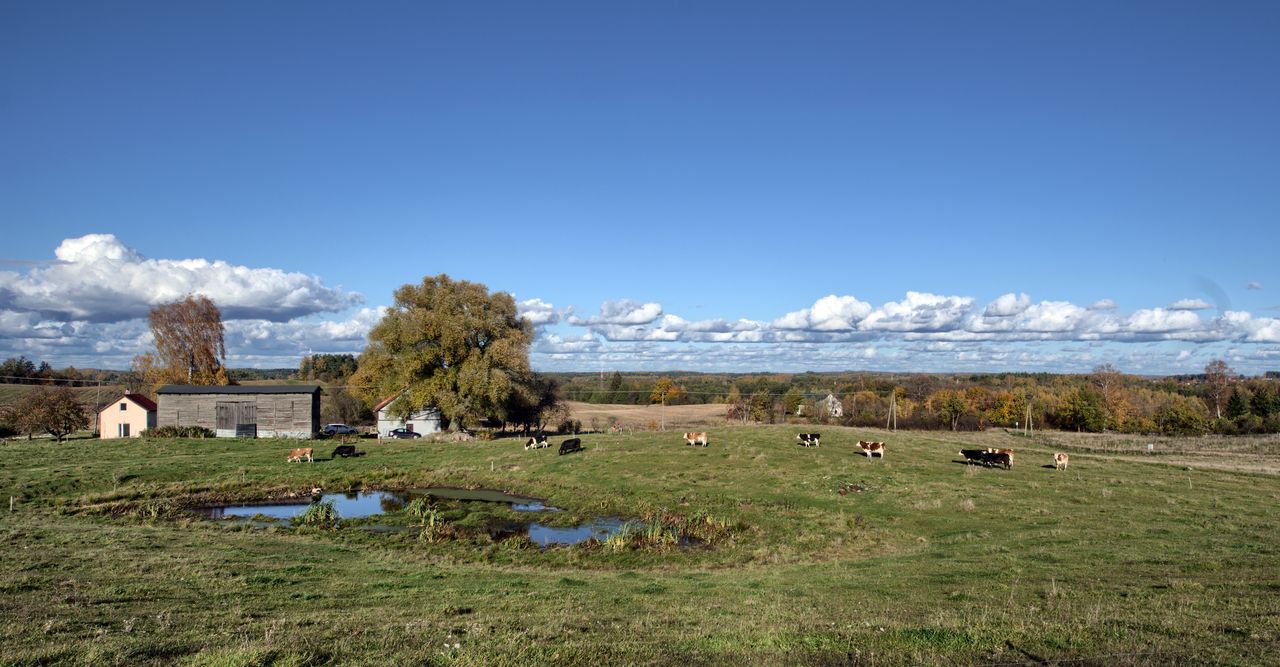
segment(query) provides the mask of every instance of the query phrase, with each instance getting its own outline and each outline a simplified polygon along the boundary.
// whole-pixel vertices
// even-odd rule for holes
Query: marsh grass
[[[341,525],[341,518],[333,501],[312,503],[303,513],[294,520],[295,524],[303,527],[326,530],[335,530]]]
[[[369,456],[297,467],[281,463],[291,441],[139,440],[104,448],[100,442],[9,443],[0,471],[0,488],[18,498],[18,512],[0,514],[0,664],[446,664],[451,665],[774,664],[1280,664],[1280,487],[1275,476],[1167,464],[1167,456],[1129,461],[1131,453],[1073,450],[1067,474],[1042,467],[1063,444],[1003,434],[900,433],[824,427],[821,449],[795,448],[793,427],[713,429],[711,448],[686,448],[678,433],[649,432],[584,438],[584,454],[562,458],[506,441],[436,444],[400,441],[369,447]],[[616,544],[544,549],[515,537],[494,543],[481,528],[513,519],[511,511],[443,504],[395,513],[409,532],[244,527],[183,518],[182,508],[212,500],[257,501],[310,489],[411,488],[437,485],[493,488],[541,498],[564,510],[537,519],[571,526],[605,515],[635,519]],[[954,464],[958,448],[1013,447],[1019,456],[1012,471]],[[867,461],[855,447],[858,439],[888,441],[890,459]],[[439,525],[476,527],[438,540],[419,539],[436,511]],[[1267,462],[1280,458],[1278,441],[1258,441],[1246,455]],[[697,548],[662,548],[671,537],[688,534],[707,543]],[[132,478],[117,484],[113,472],[128,471]]]

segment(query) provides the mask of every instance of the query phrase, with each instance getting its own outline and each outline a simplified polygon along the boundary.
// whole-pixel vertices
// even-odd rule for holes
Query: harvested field
[[[630,431],[643,430],[657,430],[665,425],[666,430],[713,427],[724,425],[727,406],[720,404],[683,405],[677,406],[596,404],[568,401],[572,418],[581,421],[584,428],[594,431],[606,431],[611,423],[622,429]]]

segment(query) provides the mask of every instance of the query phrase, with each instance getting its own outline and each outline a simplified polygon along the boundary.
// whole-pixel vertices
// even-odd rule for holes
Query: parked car
[[[344,424],[338,423],[336,424],[328,424],[322,429],[322,433],[330,436],[337,435],[355,435],[359,433],[357,429],[351,426]]]
[[[397,428],[388,432],[387,437],[391,438],[408,439],[422,438],[421,434],[404,428]]]

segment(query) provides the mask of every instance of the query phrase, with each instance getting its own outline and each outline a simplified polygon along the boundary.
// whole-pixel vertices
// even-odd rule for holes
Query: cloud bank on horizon
[[[656,368],[715,371],[891,370],[896,371],[1079,371],[1104,362],[1130,372],[1157,373],[1194,372],[1210,358],[1225,358],[1240,371],[1256,373],[1280,364],[1280,319],[1227,310],[1211,317],[1199,314],[1215,306],[1193,297],[1124,313],[1108,298],[1083,306],[1064,301],[1034,301],[1028,293],[1003,293],[984,303],[973,297],[907,291],[903,299],[875,305],[852,296],[831,294],[772,319],[688,319],[667,312],[658,301],[605,300],[594,315],[578,316],[574,306],[558,307],[538,297],[517,301],[520,311],[537,329],[531,354],[535,369],[576,370]],[[152,347],[145,318],[150,307],[196,293],[208,296],[223,310],[231,366],[292,367],[307,352],[359,353],[385,308],[364,306],[364,295],[325,285],[319,277],[203,259],[149,259],[108,233],[65,239],[54,252],[55,262],[37,262],[25,272],[0,271],[0,357],[22,355],[56,364],[123,369],[132,357]]]

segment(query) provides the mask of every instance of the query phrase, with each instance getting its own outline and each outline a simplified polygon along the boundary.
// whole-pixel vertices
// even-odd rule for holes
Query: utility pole
[[[891,395],[889,411],[889,416],[886,422],[886,427],[896,432],[896,388],[891,391]]]

